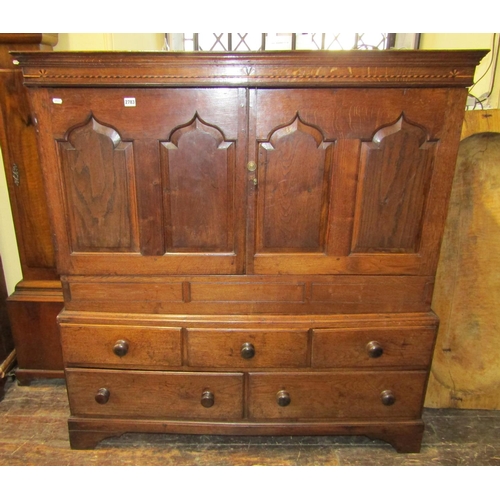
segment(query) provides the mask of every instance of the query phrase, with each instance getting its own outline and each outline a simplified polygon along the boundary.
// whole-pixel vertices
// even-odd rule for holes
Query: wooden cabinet
[[[363,434],[391,442],[399,451],[419,451],[423,427],[420,417],[438,321],[430,305],[468,86],[484,51],[421,52],[417,51],[239,54],[91,53],[17,54],[29,92],[37,128],[66,307],[59,317],[71,410],[70,435],[73,448],[93,447],[101,438],[132,431],[242,434]]]
[[[47,202],[44,187],[35,130],[26,89],[23,85],[22,70],[13,63],[10,51],[19,50],[50,51],[57,42],[57,34],[18,34],[0,33],[0,144],[6,175],[23,278],[7,301],[7,308],[16,349],[17,362],[16,377],[20,383],[28,383],[35,378],[63,377],[63,363],[56,318],[64,305],[60,281],[57,272]]]

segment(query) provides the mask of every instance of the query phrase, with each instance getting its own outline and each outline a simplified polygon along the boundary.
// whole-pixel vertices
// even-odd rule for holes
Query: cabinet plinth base
[[[60,281],[51,281],[23,281],[17,284],[15,292],[7,299],[7,309],[17,354],[17,362],[16,377],[20,385],[28,385],[33,380],[41,378],[64,378],[62,355],[59,332],[56,319],[63,307],[63,297]]]
[[[389,422],[285,422],[264,423],[250,422],[209,422],[187,421],[103,419],[71,417],[68,422],[71,449],[94,449],[100,441],[132,432],[153,433],[200,434],[254,436],[274,436],[329,435],[337,436],[354,435],[363,435],[371,439],[378,439],[391,444],[398,453],[416,453],[420,452],[424,426],[422,420]]]

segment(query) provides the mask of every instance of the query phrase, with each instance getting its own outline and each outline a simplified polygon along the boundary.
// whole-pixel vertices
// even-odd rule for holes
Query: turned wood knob
[[[202,406],[206,408],[209,408],[213,406],[215,401],[215,397],[213,393],[211,391],[207,390],[202,393],[201,402]]]
[[[284,407],[289,405],[291,401],[291,398],[288,392],[284,390],[280,390],[277,394],[276,398],[278,405]]]
[[[382,403],[386,406],[390,406],[394,404],[396,400],[394,393],[390,390],[384,390],[381,394],[381,399]]]
[[[241,350],[241,356],[245,359],[250,359],[254,357],[255,355],[255,349],[254,345],[248,342],[246,342],[242,345]]]
[[[118,340],[115,344],[113,348],[113,350],[114,354],[120,357],[121,357],[125,356],[128,352],[129,347],[129,343],[125,340]]]
[[[370,341],[366,346],[366,350],[370,358],[377,358],[383,355],[383,349],[381,345],[381,344],[376,341]]]
[[[110,395],[110,391],[106,388],[100,388],[97,392],[95,396],[95,401],[100,404],[105,404],[108,402]]]

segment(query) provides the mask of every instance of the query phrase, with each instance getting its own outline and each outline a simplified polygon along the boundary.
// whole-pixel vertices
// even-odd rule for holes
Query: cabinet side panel
[[[27,94],[22,85],[22,77],[20,72],[6,72],[0,74],[0,130],[0,138],[14,219],[24,279],[30,280],[41,279],[56,279],[55,260],[46,199],[39,161],[35,129],[29,107]]]

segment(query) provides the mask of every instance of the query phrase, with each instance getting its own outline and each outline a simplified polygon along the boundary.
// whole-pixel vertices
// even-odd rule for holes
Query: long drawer
[[[122,325],[100,325],[60,324],[61,337],[64,359],[67,366],[110,367],[124,368],[141,367],[151,369],[158,369],[174,367],[182,365],[181,328],[177,327],[153,327]]]
[[[336,372],[290,373],[253,373],[249,374],[248,407],[248,417],[257,420],[275,419],[286,420],[295,419],[401,418],[420,418],[427,376],[426,371],[369,371],[357,372],[340,371]]]
[[[420,417],[427,376],[426,371],[368,371],[292,372],[280,373],[260,372],[250,373],[248,377],[248,389],[244,398],[244,375],[240,373],[129,371],[81,369],[67,369],[66,374],[72,416],[206,420],[239,421],[246,415],[251,421],[279,420],[286,421],[331,419],[336,420],[374,418],[380,419],[401,418],[415,419]]]
[[[100,416],[128,418],[172,418],[233,420],[242,418],[243,404],[243,375],[238,373],[226,373],[222,374],[210,373],[159,372],[79,369],[66,369],[66,376],[71,412],[73,416]]]

